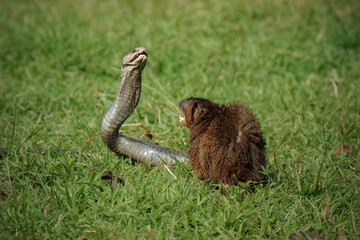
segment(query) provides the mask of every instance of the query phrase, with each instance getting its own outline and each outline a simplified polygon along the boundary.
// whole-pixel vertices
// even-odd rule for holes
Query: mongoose
[[[261,166],[265,166],[266,162],[266,156],[265,141],[262,134],[261,128],[255,117],[247,106],[237,103],[227,105],[217,104],[206,99],[190,97],[190,98],[181,100],[179,109],[183,115],[180,119],[181,124],[185,125],[190,131],[190,147],[188,153],[192,166],[200,180],[209,180],[215,183],[222,183],[226,185],[234,185],[238,182],[257,181],[263,180],[263,176],[260,172]]]

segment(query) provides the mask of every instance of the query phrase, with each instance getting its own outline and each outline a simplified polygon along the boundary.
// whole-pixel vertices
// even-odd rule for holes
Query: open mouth
[[[179,120],[180,124],[185,125],[185,118],[182,113],[180,113],[179,118]]]
[[[184,115],[184,111],[187,105],[188,101],[185,99],[184,99],[180,101],[179,107],[179,111],[180,115],[179,116],[179,120],[180,124],[184,125],[185,127],[186,123],[186,120]]]
[[[129,61],[132,62],[140,56],[142,56],[140,55],[148,57],[148,55],[146,51],[141,51],[143,52],[140,52],[134,55],[132,59]]]

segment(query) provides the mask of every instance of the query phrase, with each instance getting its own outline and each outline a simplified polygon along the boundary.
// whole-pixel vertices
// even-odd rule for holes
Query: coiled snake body
[[[158,165],[162,162],[167,165],[173,165],[177,162],[188,162],[189,160],[185,151],[175,151],[166,149],[146,140],[138,138],[130,138],[119,133],[119,130],[124,121],[129,117],[137,105],[141,94],[141,73],[145,66],[148,56],[146,49],[142,47],[138,47],[133,50],[123,58],[122,65],[121,83],[115,100],[106,112],[103,117],[100,131],[103,142],[107,145],[110,150],[120,155],[125,155],[131,158],[144,163],[148,163],[154,166]]]

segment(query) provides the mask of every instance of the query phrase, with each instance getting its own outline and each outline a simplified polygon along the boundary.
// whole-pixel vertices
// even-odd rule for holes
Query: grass
[[[14,149],[0,161],[1,189],[0,218],[0,238],[53,239],[59,238],[114,239],[287,239],[290,234],[305,231],[317,233],[329,239],[360,239],[360,165],[359,161],[360,127],[360,6],[359,1],[287,1],[283,0],[251,1],[136,1],[30,1],[2,1],[0,12],[0,146]],[[230,188],[226,196],[195,178],[189,166],[179,165],[171,169],[178,179],[173,178],[164,167],[152,167],[116,156],[107,149],[100,139],[99,128],[102,115],[115,97],[119,83],[120,66],[123,56],[136,46],[147,47],[150,59],[143,73],[143,91],[138,107],[126,123],[141,123],[149,129],[159,144],[181,149],[188,149],[188,130],[178,124],[177,104],[181,99],[191,96],[204,97],[220,103],[239,101],[247,103],[257,115],[267,140],[268,164],[266,172],[278,172],[266,187],[257,186],[254,192],[244,192],[245,185]],[[91,154],[91,159],[68,153],[40,153],[33,150],[38,147],[74,149]],[[100,179],[102,172],[109,170],[124,179],[126,185],[111,189],[109,183]],[[140,138],[144,133],[140,127],[130,126],[122,129],[125,134]],[[333,148],[343,145],[350,146],[354,151],[350,154],[334,155]]]

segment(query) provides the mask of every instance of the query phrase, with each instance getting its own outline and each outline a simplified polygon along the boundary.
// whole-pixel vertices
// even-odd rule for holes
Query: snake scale
[[[178,162],[182,163],[189,161],[186,151],[176,151],[167,149],[147,140],[139,138],[131,138],[119,133],[120,128],[125,121],[132,113],[136,107],[139,101],[141,93],[141,86],[142,80],[141,75],[148,58],[148,54],[146,49],[142,47],[138,47],[133,50],[122,59],[122,68],[121,81],[117,96],[112,104],[105,113],[102,120],[100,131],[102,139],[109,149],[119,155],[124,155],[141,162],[148,163],[153,166],[157,166],[161,163],[168,165],[174,165]]]

